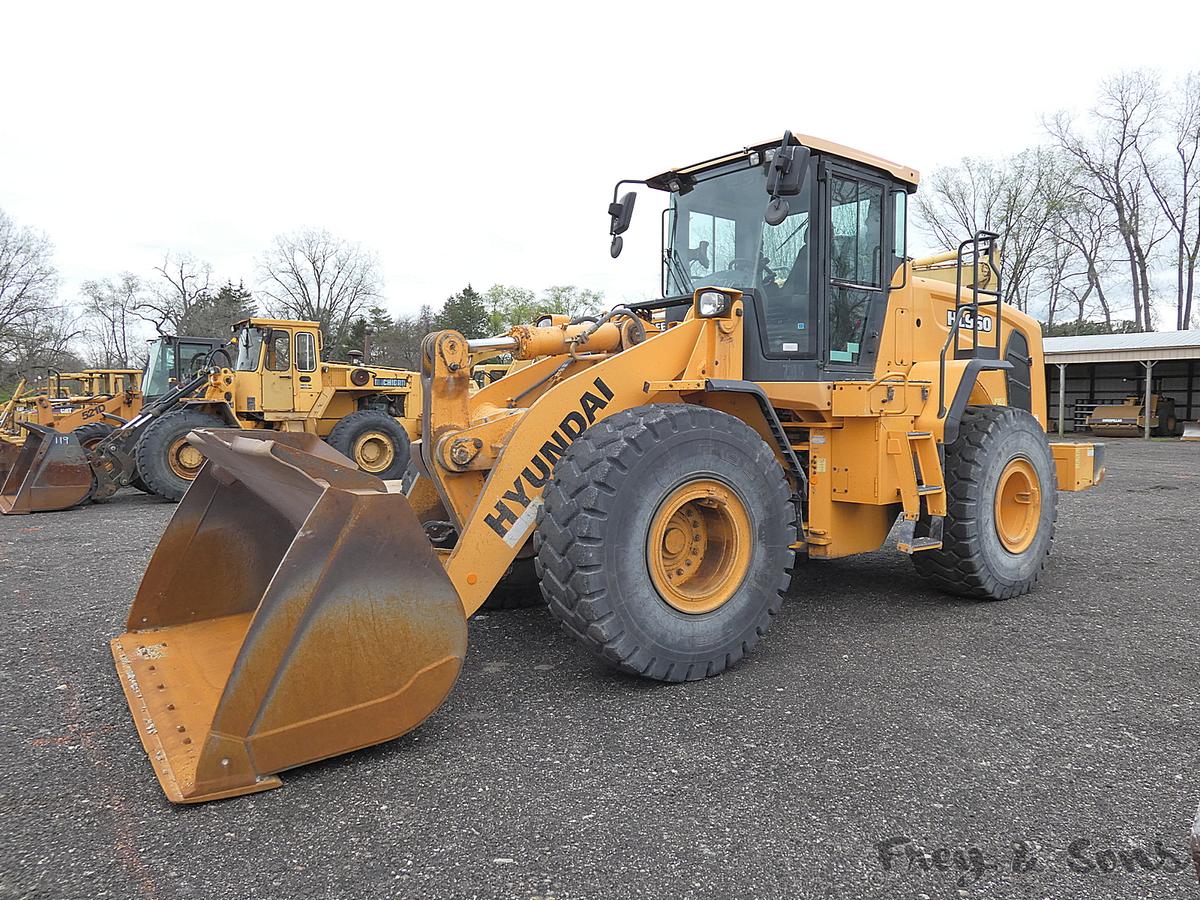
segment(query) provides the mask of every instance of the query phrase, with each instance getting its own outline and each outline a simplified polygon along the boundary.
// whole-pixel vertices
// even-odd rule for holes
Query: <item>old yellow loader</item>
[[[934,587],[981,600],[1004,600],[1033,590],[1046,565],[1055,529],[1056,489],[1088,489],[1105,474],[1101,446],[1047,442],[1041,337],[1037,322],[1000,302],[996,235],[975,234],[957,250],[954,280],[922,277],[906,258],[907,207],[919,179],[914,169],[818,139],[786,136],[638,182],[667,196],[662,299],[613,309],[595,322],[552,317],[483,341],[445,330],[426,337],[421,385],[425,410],[413,458],[421,471],[405,494],[396,493],[309,434],[226,430],[194,431],[191,442],[208,459],[153,556],[113,653],[135,724],[163,789],[173,802],[197,802],[276,787],[285,769],[397,737],[423,721],[451,691],[467,647],[467,620],[522,555],[533,554],[549,611],[584,648],[619,669],[672,683],[718,675],[754,649],[780,608],[797,552],[821,561],[876,550],[896,531],[896,545]],[[488,350],[532,363],[474,391],[469,359]],[[630,224],[634,195],[615,192],[610,212],[614,257]]]

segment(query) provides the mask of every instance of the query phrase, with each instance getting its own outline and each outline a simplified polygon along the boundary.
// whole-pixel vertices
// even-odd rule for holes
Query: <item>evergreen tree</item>
[[[479,293],[469,285],[457,294],[447,299],[435,321],[435,329],[455,329],[469,339],[490,336],[490,318],[488,309]]]
[[[202,337],[226,337],[230,332],[231,326],[241,320],[257,315],[258,311],[252,292],[246,289],[242,281],[235,285],[230,279],[217,292],[199,295],[179,321],[178,332],[182,335]]]

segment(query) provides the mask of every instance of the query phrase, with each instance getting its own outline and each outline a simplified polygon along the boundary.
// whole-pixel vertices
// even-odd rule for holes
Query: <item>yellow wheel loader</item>
[[[46,434],[74,434],[85,447],[89,447],[120,424],[136,416],[142,408],[143,396],[139,389],[130,387],[110,394],[72,396],[68,406],[53,403],[46,394],[19,400],[15,394],[12,402],[21,405],[18,410],[15,405],[0,420],[0,485],[4,484],[8,474],[16,464],[25,444],[29,426],[44,430]]]
[[[44,388],[26,392],[27,382],[24,378],[13,396],[0,413],[0,486],[4,482],[25,441],[24,421],[62,433],[73,433],[85,450],[90,450],[118,426],[137,416],[145,399],[160,396],[207,364],[210,355],[225,344],[221,339],[162,335],[149,342],[147,369],[94,369],[64,373],[50,368]],[[150,491],[135,473],[131,483],[143,491]]]
[[[399,736],[442,704],[458,675],[467,646],[467,620],[517,560],[532,555],[550,613],[582,647],[619,669],[671,683],[716,676],[752,651],[779,611],[797,552],[819,561],[877,550],[896,526],[896,545],[933,586],[984,601],[1030,592],[1043,571],[1054,534],[1056,489],[1085,490],[1105,474],[1100,445],[1049,444],[1039,323],[1000,301],[997,235],[976,234],[958,248],[953,281],[920,276],[906,258],[906,202],[919,183],[915,170],[822,140],[788,134],[778,140],[637,182],[667,195],[662,299],[618,308],[588,323],[552,317],[483,341],[441,330],[423,341],[421,436],[413,451],[419,473],[405,493],[396,493],[309,434],[226,430],[194,431],[190,441],[209,460],[164,533],[112,651],[133,718],[162,788],[173,802],[197,802],[277,787],[283,770]],[[476,391],[470,360],[487,351],[530,362]],[[613,195],[610,232],[616,257],[631,220],[635,195]]]
[[[171,500],[181,499],[205,460],[187,437],[195,429],[234,427],[247,430],[303,432],[317,435],[353,460],[359,469],[387,480],[401,479],[409,464],[409,442],[419,436],[420,396],[414,389],[415,373],[360,362],[338,363],[322,360],[320,328],[315,322],[254,318],[234,325],[232,366],[214,375],[202,393],[183,402],[179,408],[150,426],[137,446],[137,472],[156,494]]]

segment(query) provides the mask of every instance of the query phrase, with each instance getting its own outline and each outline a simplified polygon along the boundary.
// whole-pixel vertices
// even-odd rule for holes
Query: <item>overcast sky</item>
[[[1019,3],[869,4],[619,3],[223,3],[28,3],[5,6],[0,64],[0,207],[21,223],[46,231],[56,245],[64,300],[76,296],[80,281],[132,271],[148,277],[167,251],[191,253],[214,264],[216,277],[256,282],[254,260],[277,233],[315,225],[368,246],[381,256],[388,305],[395,314],[438,302],[465,284],[578,285],[603,290],[611,303],[656,293],[659,229],[652,198],[644,192],[620,261],[609,259],[605,210],[616,179],[648,175],[772,138],[788,128],[856,146],[927,172],[964,156],[1011,153],[1041,139],[1040,114],[1089,106],[1098,80],[1122,68],[1156,67],[1170,80],[1200,64],[1200,3],[1142,1],[1134,5]]]

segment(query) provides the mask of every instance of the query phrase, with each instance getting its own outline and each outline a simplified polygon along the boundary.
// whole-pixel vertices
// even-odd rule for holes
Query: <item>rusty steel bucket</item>
[[[458,675],[466,651],[466,621],[460,599],[406,498],[364,473],[314,435],[208,430],[190,433],[189,440],[208,460],[178,507],[151,560],[129,614],[126,632],[110,642],[117,670],[143,745],[167,797],[174,802],[200,802],[277,787],[280,771],[398,737],[418,725],[444,701]]]
[[[94,480],[87,452],[73,434],[56,432],[53,428],[28,422],[21,424],[26,430],[26,439],[0,486],[0,513],[11,515],[68,509],[86,501],[93,490]]]
[[[0,438],[0,486],[1,488],[20,453],[22,445],[14,441]]]

